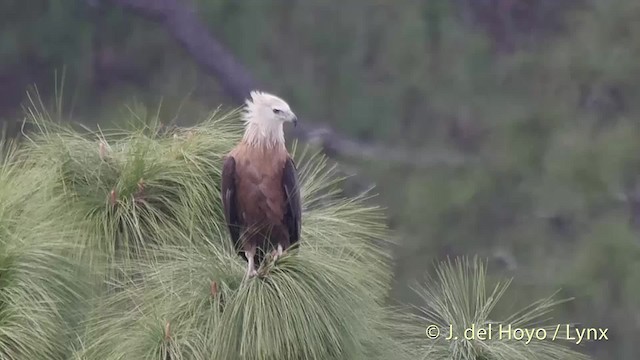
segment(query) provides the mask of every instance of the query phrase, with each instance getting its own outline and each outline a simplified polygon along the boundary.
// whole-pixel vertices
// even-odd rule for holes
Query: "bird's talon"
[[[258,274],[258,273],[255,269],[250,271],[245,274],[245,278],[246,280],[250,279],[254,277]]]
[[[271,253],[271,255],[273,259],[273,261],[279,260],[278,259],[280,256],[276,250],[273,250]]]
[[[276,258],[278,258],[282,256],[284,252],[283,246],[279,244],[276,250]]]

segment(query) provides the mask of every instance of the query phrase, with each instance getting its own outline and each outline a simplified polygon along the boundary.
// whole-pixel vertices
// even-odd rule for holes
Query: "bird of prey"
[[[286,102],[277,96],[257,91],[252,91],[242,114],[246,126],[243,138],[229,153],[224,160],[221,183],[221,192],[225,218],[235,249],[248,261],[246,278],[257,275],[256,264],[259,266],[266,253],[271,250],[276,260],[285,250],[299,240],[301,229],[301,205],[296,166],[285,146],[283,123],[290,122],[297,126],[297,118]]]

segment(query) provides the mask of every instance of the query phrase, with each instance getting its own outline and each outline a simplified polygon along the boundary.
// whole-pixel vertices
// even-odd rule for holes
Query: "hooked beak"
[[[298,119],[296,115],[293,115],[292,122],[294,126],[295,127],[296,127],[298,123]]]

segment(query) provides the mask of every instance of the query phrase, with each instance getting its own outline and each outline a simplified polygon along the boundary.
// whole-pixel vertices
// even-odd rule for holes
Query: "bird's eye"
[[[276,114],[280,114],[282,111],[279,109],[273,109],[273,113]]]

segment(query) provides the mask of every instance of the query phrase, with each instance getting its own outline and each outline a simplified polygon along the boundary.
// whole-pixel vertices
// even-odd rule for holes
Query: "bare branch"
[[[264,88],[240,62],[236,60],[229,50],[213,36],[208,28],[199,19],[194,8],[183,1],[177,0],[105,0],[144,17],[154,20],[163,26],[190,55],[203,70],[217,78],[226,93],[235,101],[241,104],[248,96],[251,90]],[[463,156],[452,154],[444,154],[420,153],[410,149],[390,148],[386,146],[366,144],[343,136],[328,127],[312,126],[308,120],[304,125],[300,125],[293,131],[293,135],[300,140],[321,145],[327,154],[370,161],[381,161],[414,168],[428,168],[439,165],[454,166],[464,165],[468,161]]]
[[[199,66],[206,72],[216,77],[228,95],[233,99],[241,103],[249,94],[251,90],[260,87],[256,80],[251,76],[249,71],[241,65],[225,47],[211,35],[210,31],[199,19],[193,7],[180,0],[107,0],[113,3],[119,5],[139,15],[160,23],[190,55]]]

